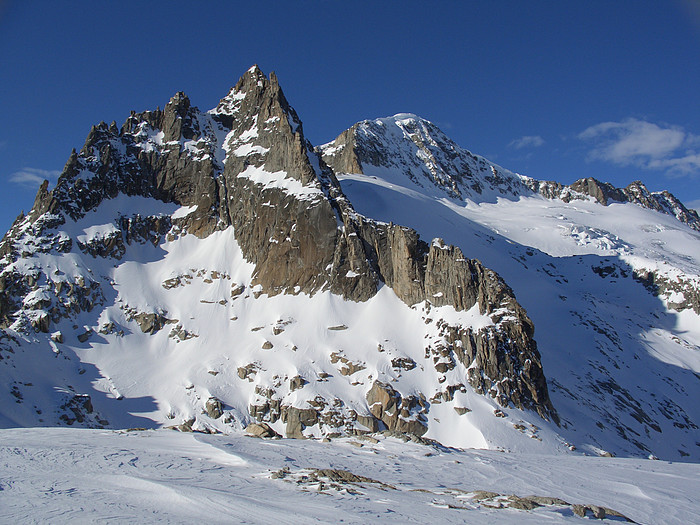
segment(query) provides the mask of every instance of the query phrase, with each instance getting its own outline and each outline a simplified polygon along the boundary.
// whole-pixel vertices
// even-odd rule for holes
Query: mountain
[[[285,98],[274,73],[268,78],[254,65],[213,109],[201,112],[180,92],[161,110],[132,113],[121,127],[102,123],[92,128],[81,151],[73,151],[54,189],[41,186],[31,212],[18,218],[0,245],[0,374],[3,390],[0,426],[172,427],[183,431],[276,433],[290,437],[332,437],[382,431],[455,446],[563,454],[575,452],[696,460],[700,457],[697,398],[700,369],[700,240],[698,216],[667,192],[651,193],[639,182],[621,190],[589,178],[568,186],[519,176],[457,146],[430,122],[409,114],[358,123],[328,144],[315,148],[305,139],[301,120]]]

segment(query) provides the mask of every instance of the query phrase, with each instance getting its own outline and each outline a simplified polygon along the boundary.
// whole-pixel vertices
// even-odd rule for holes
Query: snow
[[[514,454],[492,451],[437,448],[381,437],[377,443],[354,438],[334,439],[329,444],[314,440],[265,441],[241,436],[186,434],[163,430],[134,432],[48,428],[0,430],[0,461],[5,467],[0,478],[4,522],[150,522],[189,523],[203,519],[216,523],[306,523],[310,522],[339,523],[579,523],[570,506],[548,505],[528,511],[490,507],[473,499],[474,491],[490,491],[507,495],[556,497],[570,503],[610,507],[638,523],[675,524],[695,522],[698,513],[697,494],[700,490],[700,465],[657,461],[573,456],[556,458],[534,454]],[[339,469],[383,483],[340,483],[304,481],[313,469]],[[287,474],[272,476],[286,467]]]
[[[259,136],[257,120],[258,120],[258,115],[254,115],[253,123],[250,128],[242,133],[238,137],[238,141],[243,142],[247,142]]]
[[[197,210],[198,206],[194,205],[192,206],[182,206],[173,212],[171,218],[174,220],[186,217]]]
[[[268,172],[263,168],[250,165],[238,175],[238,178],[247,178],[257,184],[262,185],[265,189],[270,188],[274,188],[283,190],[287,193],[303,200],[322,198],[324,194],[320,187],[311,185],[305,185],[296,179],[288,176],[286,172],[281,171],[273,173]]]
[[[101,239],[120,231],[112,222],[107,224],[97,225],[90,225],[83,230],[84,234],[76,237],[79,242],[86,243],[96,239]]]
[[[300,123],[289,114],[287,114],[287,120],[293,134],[297,132],[300,125]]]
[[[488,315],[480,314],[478,302],[468,310],[464,311],[458,311],[449,306],[436,307],[432,307],[430,311],[431,316],[445,320],[449,324],[455,326],[466,326],[471,327],[476,331],[494,325],[493,320]]]
[[[246,95],[246,92],[240,91],[242,92],[237,92],[231,93],[228,97],[230,100],[239,101],[244,99]]]
[[[271,150],[258,145],[244,144],[233,150],[233,154],[239,157],[246,157],[252,154],[258,154],[263,155]]]

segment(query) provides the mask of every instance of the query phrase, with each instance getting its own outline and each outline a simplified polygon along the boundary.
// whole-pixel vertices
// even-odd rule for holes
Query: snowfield
[[[700,491],[700,465],[634,459],[516,454],[483,450],[461,450],[407,443],[392,437],[335,439],[328,443],[317,440],[263,440],[236,435],[229,436],[179,433],[172,431],[118,431],[54,428],[0,430],[0,503],[3,523],[106,523],[145,522],[190,523],[194,520],[212,523],[533,523],[581,523],[571,505],[607,507],[640,524],[679,524],[696,522],[698,514],[697,495]],[[507,506],[518,497],[539,496],[544,504],[527,511]],[[608,513],[605,522],[625,520]]]

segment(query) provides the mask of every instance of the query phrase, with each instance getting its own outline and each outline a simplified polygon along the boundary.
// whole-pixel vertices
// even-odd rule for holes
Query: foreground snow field
[[[326,442],[315,440],[263,440],[237,435],[226,436],[158,431],[118,431],[54,428],[0,430],[0,523],[164,522],[183,523],[200,520],[212,523],[304,523],[313,522],[356,523],[576,523],[583,519],[575,514],[573,505],[601,506],[614,510],[639,523],[694,523],[700,511],[700,465],[636,459],[588,457],[580,455],[554,456],[440,448],[384,437],[344,438]],[[530,510],[513,509],[511,495],[556,498],[564,501],[538,499],[542,505]],[[608,513],[606,520],[625,521]]]

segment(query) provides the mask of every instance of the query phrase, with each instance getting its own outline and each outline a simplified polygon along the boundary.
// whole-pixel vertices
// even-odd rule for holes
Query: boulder
[[[255,437],[264,438],[277,438],[282,437],[271,428],[269,424],[262,422],[264,423],[253,423],[249,425],[245,428],[245,432],[250,435]]]
[[[205,404],[205,411],[208,416],[213,419],[219,419],[223,414],[224,406],[222,402],[218,399],[214,397],[210,397]]]

